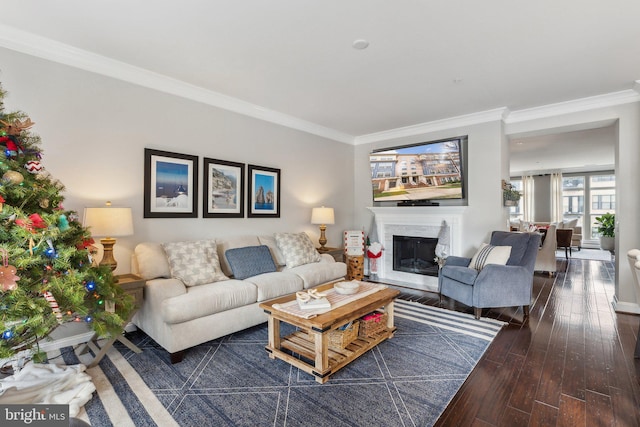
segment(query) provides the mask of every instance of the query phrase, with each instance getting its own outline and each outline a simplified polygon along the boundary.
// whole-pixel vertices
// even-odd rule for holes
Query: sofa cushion
[[[158,278],[167,278],[171,277],[170,269],[167,257],[165,251],[160,243],[145,242],[137,245],[134,250],[137,266],[137,273],[143,278],[147,280]]]
[[[282,272],[275,272],[271,273],[266,273],[250,277],[243,281],[251,283],[257,288],[257,301],[259,302],[297,292],[303,290],[303,282],[301,278],[295,274]]]
[[[471,260],[469,267],[479,271],[483,269],[485,265],[494,264],[505,265],[509,259],[511,252],[511,246],[495,246],[482,243],[480,247]]]
[[[562,222],[558,228],[565,229],[572,229],[576,227],[577,226],[578,218],[573,219],[569,220],[566,219]]]
[[[264,245],[259,246],[252,246],[230,249],[226,251],[225,255],[233,273],[234,278],[241,280],[264,273],[275,272],[276,266],[271,255],[269,248]]]
[[[187,293],[163,300],[161,306],[161,314],[164,321],[169,324],[181,323],[231,309],[248,305],[256,302],[257,294],[256,285],[243,281],[231,279],[187,288]]]
[[[307,234],[303,232],[298,233],[276,233],[274,236],[278,247],[282,253],[286,261],[286,265],[290,268],[305,264],[318,262],[320,260],[320,256]]]
[[[288,267],[282,271],[296,274],[298,276],[303,280],[305,289],[335,280],[343,279],[347,273],[347,268],[345,263],[341,262],[336,262],[332,256],[327,254],[321,254],[321,262],[301,265],[291,268]]]
[[[281,267],[286,265],[286,260],[281,252],[278,247],[274,235],[267,236],[257,236],[261,244],[268,246],[272,256],[277,266]]]
[[[258,246],[261,244],[256,235],[244,235],[242,236],[236,236],[218,239],[216,241],[218,248],[218,254],[223,273],[230,277],[233,273],[229,264],[227,261],[225,254],[228,249],[239,248],[249,246]]]
[[[194,286],[228,279],[228,277],[222,273],[218,258],[216,244],[215,240],[202,240],[198,241],[173,242],[163,244],[169,263],[172,277],[180,279],[187,286]]]

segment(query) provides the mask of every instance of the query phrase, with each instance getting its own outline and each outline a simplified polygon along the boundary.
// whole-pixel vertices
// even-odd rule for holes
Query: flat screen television
[[[446,139],[415,144],[388,148],[372,151],[370,157],[371,178],[374,202],[387,202],[396,201],[400,205],[421,205],[438,204],[430,201],[458,199],[465,199],[463,149],[466,145],[467,136]]]

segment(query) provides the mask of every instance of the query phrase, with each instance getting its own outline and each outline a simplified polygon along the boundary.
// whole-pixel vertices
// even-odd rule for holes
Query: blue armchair
[[[540,235],[536,233],[530,233],[494,231],[491,236],[490,246],[511,246],[511,252],[506,265],[490,264],[486,265],[480,271],[469,267],[471,259],[453,256],[448,257],[439,274],[439,290],[441,303],[444,296],[451,298],[474,308],[475,319],[480,319],[482,308],[499,307],[523,306],[525,318],[529,313],[529,307],[531,300],[534,268],[540,242]]]

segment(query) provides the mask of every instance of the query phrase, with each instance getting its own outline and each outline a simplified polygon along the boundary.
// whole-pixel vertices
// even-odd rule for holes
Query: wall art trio
[[[144,179],[144,218],[198,218],[198,156],[175,153],[145,148]],[[202,214],[204,218],[245,218],[245,164],[203,157]],[[266,167],[248,164],[246,203],[247,217],[254,218],[280,218],[280,169]]]

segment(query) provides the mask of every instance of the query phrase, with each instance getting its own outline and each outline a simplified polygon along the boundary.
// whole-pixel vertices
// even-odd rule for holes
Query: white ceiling
[[[351,143],[358,137],[462,115],[502,108],[513,111],[632,89],[640,76],[640,3],[636,0],[535,0],[451,0],[444,2],[412,0],[187,0],[183,1],[141,0],[50,0],[3,1],[0,46],[154,87],[164,87],[165,91],[214,104]],[[367,39],[371,45],[363,51],[351,47],[355,39]]]
[[[613,170],[615,163],[615,146],[617,138],[614,126],[608,126],[590,129],[547,134],[525,137],[511,137],[510,142],[510,176],[517,176],[555,171],[561,171],[565,173],[592,171]]]

